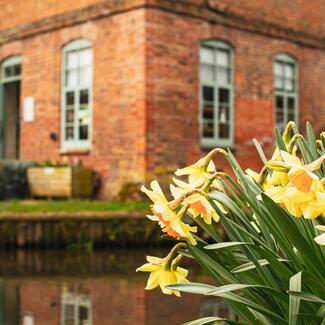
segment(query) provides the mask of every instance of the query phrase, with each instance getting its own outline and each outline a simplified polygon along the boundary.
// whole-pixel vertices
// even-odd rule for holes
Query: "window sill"
[[[60,153],[61,155],[68,154],[89,154],[90,152],[90,148],[71,148],[67,149],[60,149]]]
[[[235,152],[237,151],[237,147],[234,144],[230,145],[222,145],[214,144],[216,145],[201,144],[200,146],[201,150],[205,151],[209,151],[214,149],[217,148],[225,149],[225,150],[229,149],[233,152]]]

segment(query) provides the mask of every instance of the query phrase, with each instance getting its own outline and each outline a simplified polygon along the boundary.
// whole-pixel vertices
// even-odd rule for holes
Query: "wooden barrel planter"
[[[91,170],[80,166],[65,166],[43,167],[38,166],[36,167],[29,167],[27,171],[27,178],[30,194],[33,197],[64,198],[89,197],[93,194],[93,174]]]

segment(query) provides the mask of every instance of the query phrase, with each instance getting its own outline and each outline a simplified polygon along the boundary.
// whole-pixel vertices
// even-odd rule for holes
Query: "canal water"
[[[199,295],[183,294],[181,298],[163,295],[160,290],[144,291],[147,278],[147,274],[134,272],[136,268],[145,262],[145,257],[148,253],[159,256],[164,256],[165,252],[161,250],[150,250],[131,249],[127,250],[117,250],[95,251],[91,253],[82,253],[74,251],[0,251],[0,325],[121,325],[157,325],[161,324],[176,325],[201,317],[214,315],[225,316],[227,312],[226,306],[218,299]],[[194,281],[201,281],[204,277],[196,265],[186,265],[190,270],[189,280]]]

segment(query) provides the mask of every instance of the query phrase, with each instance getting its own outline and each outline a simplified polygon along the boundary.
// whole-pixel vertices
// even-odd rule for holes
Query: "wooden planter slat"
[[[86,168],[77,166],[69,166],[67,167],[30,167],[27,171],[27,177],[30,193],[33,197],[60,197],[64,198],[81,197],[89,197],[92,195],[93,185],[92,171]]]

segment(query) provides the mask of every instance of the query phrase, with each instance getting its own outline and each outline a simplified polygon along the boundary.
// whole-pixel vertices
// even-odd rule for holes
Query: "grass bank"
[[[111,211],[138,211],[145,210],[149,207],[147,202],[114,202],[91,200],[30,200],[9,200],[7,201],[0,201],[0,212],[82,212],[80,211],[88,212]]]

